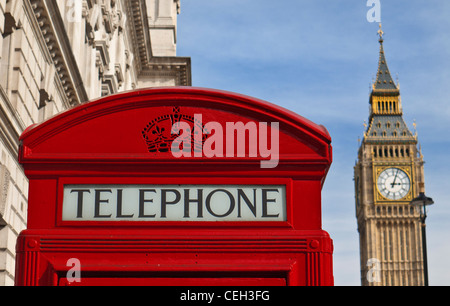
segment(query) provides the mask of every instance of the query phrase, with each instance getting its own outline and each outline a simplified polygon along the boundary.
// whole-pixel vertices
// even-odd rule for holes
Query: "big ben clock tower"
[[[370,95],[370,106],[369,123],[365,131],[358,153],[358,159],[354,169],[356,213],[360,241],[361,281],[362,285],[377,286],[393,285],[404,286],[424,285],[421,234],[420,212],[410,205],[411,200],[423,191],[424,183],[423,157],[418,147],[417,136],[410,131],[403,119],[403,112],[399,86],[392,79],[386,60],[383,44],[383,33],[380,26],[379,34],[380,50],[377,77],[372,86],[372,91]]]

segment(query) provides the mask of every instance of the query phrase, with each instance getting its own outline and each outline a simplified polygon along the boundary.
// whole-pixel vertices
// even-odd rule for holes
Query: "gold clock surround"
[[[409,204],[413,198],[414,193],[413,172],[411,165],[398,165],[390,164],[392,165],[376,166],[374,168],[374,174],[373,179],[375,199],[375,204]],[[397,168],[405,172],[409,179],[410,183],[410,188],[406,196],[401,199],[394,199],[396,200],[389,199],[383,196],[380,191],[377,184],[378,178],[381,173],[388,168]]]

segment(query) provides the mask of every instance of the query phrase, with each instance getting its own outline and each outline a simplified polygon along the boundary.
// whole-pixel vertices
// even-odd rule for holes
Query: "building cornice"
[[[139,77],[156,77],[163,75],[170,76],[175,78],[175,86],[192,86],[191,73],[191,59],[188,57],[153,57],[150,63],[145,66],[140,72]]]
[[[79,70],[74,56],[72,50],[56,0],[29,0],[32,9],[36,18],[43,38],[56,70],[56,74],[64,88],[68,100],[71,106],[80,104],[88,100],[88,96]]]
[[[147,29],[149,28],[148,23],[146,1],[144,0],[131,0],[127,1],[124,1],[125,6],[130,30],[133,43],[135,47],[134,53],[136,61],[137,66],[137,70],[140,71],[148,64],[152,56],[151,49],[150,35]]]
[[[130,1],[125,1],[126,7],[127,18],[131,35],[135,49],[134,51],[137,71],[139,76],[148,77],[161,75],[161,73],[175,78],[175,82],[177,86],[192,86],[191,73],[191,61],[189,57],[181,57],[171,56],[157,57],[153,56],[152,51],[150,34],[148,30],[149,29],[146,0],[132,0]],[[177,11],[179,11],[179,1],[177,1]]]

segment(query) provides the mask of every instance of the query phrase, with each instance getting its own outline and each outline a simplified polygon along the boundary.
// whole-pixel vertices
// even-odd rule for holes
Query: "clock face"
[[[409,191],[411,186],[409,176],[402,170],[398,168],[387,168],[381,172],[378,178],[377,183],[378,189],[381,194],[386,198],[390,200],[399,200],[403,198],[407,195]]]

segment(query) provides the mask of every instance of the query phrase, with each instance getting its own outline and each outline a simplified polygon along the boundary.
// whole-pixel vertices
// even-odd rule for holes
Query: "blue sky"
[[[191,57],[193,86],[221,89],[248,95],[271,102],[293,111],[327,128],[332,136],[334,160],[323,189],[323,228],[329,232],[334,241],[334,276],[336,285],[360,285],[359,246],[354,206],[353,171],[358,149],[358,138],[363,136],[363,122],[368,119],[370,85],[376,74],[379,54],[378,23],[367,22],[367,0],[181,0],[181,13],[178,18],[177,55]],[[412,131],[415,119],[425,161],[426,194],[434,199],[436,205],[430,206],[427,221],[427,233],[430,285],[450,285],[450,279],[450,179],[450,152],[450,0],[381,0],[381,21],[383,26],[386,57],[393,78],[399,80],[405,121]]]

